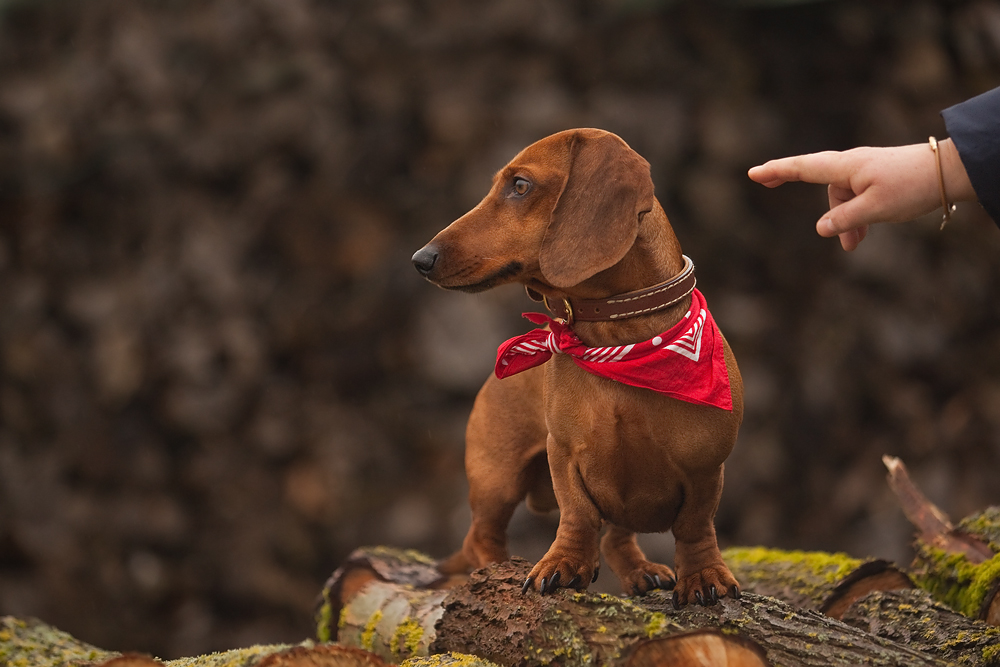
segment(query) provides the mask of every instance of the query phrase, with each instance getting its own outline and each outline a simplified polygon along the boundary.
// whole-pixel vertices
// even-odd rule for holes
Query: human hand
[[[862,147],[842,152],[828,151],[773,160],[749,170],[748,177],[770,188],[792,181],[827,184],[830,210],[816,223],[817,232],[824,237],[839,236],[843,249],[854,250],[866,236],[869,225],[880,222],[906,222],[941,207],[941,195],[935,155],[927,143],[906,146],[883,148]],[[975,200],[976,196],[954,145],[949,138],[938,143],[948,202]]]

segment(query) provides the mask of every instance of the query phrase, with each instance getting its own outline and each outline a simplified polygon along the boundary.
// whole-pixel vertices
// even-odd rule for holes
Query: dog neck
[[[686,266],[679,243],[662,208],[657,201],[654,208],[643,216],[635,243],[621,261],[572,288],[560,290],[536,281],[529,282],[526,287],[544,296],[548,304],[561,304],[553,309],[558,313],[564,313],[566,309],[561,306],[563,299],[603,300],[663,283],[681,274]],[[649,338],[670,328],[682,318],[690,306],[690,294],[673,304],[644,314],[607,320],[571,322],[573,329],[584,342],[591,345],[614,345],[638,342]]]

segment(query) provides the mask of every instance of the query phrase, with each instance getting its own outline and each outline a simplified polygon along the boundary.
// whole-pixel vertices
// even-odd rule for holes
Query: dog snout
[[[426,277],[430,275],[434,268],[439,257],[439,251],[434,245],[429,244],[419,250],[412,256],[411,261],[419,273]]]

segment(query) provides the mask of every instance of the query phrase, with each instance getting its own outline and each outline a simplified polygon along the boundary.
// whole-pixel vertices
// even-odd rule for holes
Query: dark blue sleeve
[[[1000,225],[1000,87],[942,111],[942,113],[949,135],[957,149],[981,204],[996,223]]]

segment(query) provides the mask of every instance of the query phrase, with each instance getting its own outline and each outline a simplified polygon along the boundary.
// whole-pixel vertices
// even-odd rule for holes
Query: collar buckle
[[[563,319],[567,326],[571,326],[574,321],[574,314],[572,306],[567,297],[561,297],[562,304],[561,304],[564,311],[564,316],[560,319]],[[543,296],[543,300],[544,304],[549,311],[555,314],[557,311],[550,303],[547,296]]]

